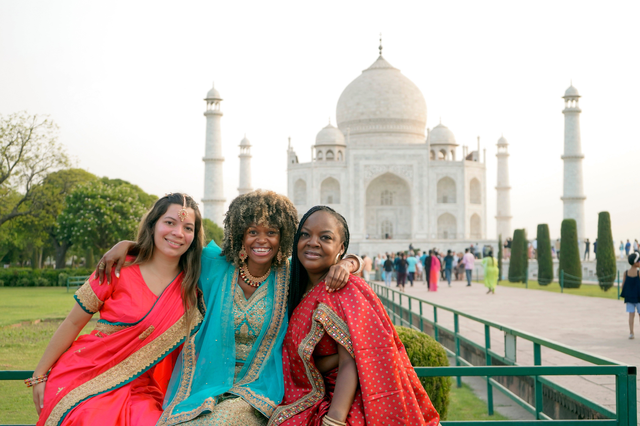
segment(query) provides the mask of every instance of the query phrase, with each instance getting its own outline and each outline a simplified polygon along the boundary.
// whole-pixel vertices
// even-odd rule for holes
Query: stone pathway
[[[549,340],[555,341],[575,349],[622,363],[636,366],[640,365],[640,323],[636,322],[635,328],[637,339],[628,340],[628,318],[623,301],[498,286],[495,295],[486,295],[486,289],[483,284],[473,283],[472,287],[466,287],[466,282],[455,281],[450,288],[440,282],[438,292],[428,292],[423,282],[415,282],[414,287],[406,287],[406,294],[449,307]],[[571,390],[597,402],[615,412],[615,376],[565,377],[561,376],[552,379]],[[542,348],[542,365],[585,365],[589,364],[549,349]],[[484,327],[461,317],[460,326],[462,335],[484,345]],[[533,348],[531,343],[518,338],[517,347],[517,362],[526,365],[533,365]],[[492,350],[504,354],[504,336],[499,331],[492,329]],[[453,314],[439,310],[438,321],[453,331]],[[432,309],[425,309],[425,316],[432,319]],[[640,380],[637,393],[640,397]]]

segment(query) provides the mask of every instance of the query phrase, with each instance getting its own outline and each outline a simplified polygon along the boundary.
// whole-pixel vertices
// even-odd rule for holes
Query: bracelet
[[[357,275],[363,270],[364,264],[363,260],[357,255],[355,254],[348,254],[344,257],[346,258],[350,258],[356,260],[358,263],[358,269],[354,272],[352,272],[352,274]]]
[[[25,383],[27,387],[31,387],[37,384],[46,382],[48,378],[48,373],[43,374],[45,375],[31,377],[24,380],[24,384]]]
[[[327,415],[325,415],[323,419],[323,426],[345,426],[348,424],[345,422],[341,422],[336,420],[332,418]]]

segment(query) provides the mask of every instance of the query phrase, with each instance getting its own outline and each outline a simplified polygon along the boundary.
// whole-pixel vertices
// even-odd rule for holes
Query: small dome
[[[247,139],[246,134],[242,140],[241,139],[240,146],[251,146],[251,144],[249,140]]]
[[[215,89],[214,85],[212,85],[212,87],[207,94],[206,98],[204,99],[209,100],[222,100],[222,99],[219,92]]]
[[[501,136],[497,143],[499,145],[508,145],[508,143],[506,139],[506,138],[503,137],[505,136]]]
[[[317,134],[316,139],[316,145],[345,145],[345,139],[343,133],[339,130],[330,123],[325,127]]]
[[[572,85],[565,91],[564,97],[580,97],[578,90]]]
[[[445,126],[440,123],[431,130],[429,134],[429,141],[431,145],[457,145],[455,138],[452,131]]]

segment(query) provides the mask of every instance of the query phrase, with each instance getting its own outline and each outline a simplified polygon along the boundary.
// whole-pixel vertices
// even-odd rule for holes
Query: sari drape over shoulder
[[[184,342],[187,330],[186,318],[182,303],[181,293],[182,273],[178,275],[159,297],[152,293],[142,278],[138,265],[132,265],[122,269],[120,278],[113,277],[112,284],[99,285],[97,280],[89,279],[75,294],[76,302],[89,314],[100,312],[100,319],[92,333],[80,336],[52,367],[45,389],[44,406],[39,417],[38,426],[78,425],[86,424],[135,425],[154,425],[161,413],[162,399],[168,383],[168,376],[162,376],[170,367],[163,366],[161,361],[172,363],[176,359],[167,356]],[[190,331],[197,329],[202,318],[198,313]]]
[[[295,310],[291,318],[283,346],[283,364],[285,393],[282,405],[278,407],[270,420],[269,425],[320,425],[330,406],[337,374],[337,368],[322,375],[316,367],[313,355],[324,356],[337,353],[337,344],[342,345],[354,357],[358,372],[359,386],[347,419],[347,425],[425,425],[434,426],[439,424],[439,417],[413,369],[403,345],[386,311],[376,295],[363,280],[352,275],[347,286],[338,292],[326,293],[323,283],[316,285]]]
[[[203,250],[202,267],[199,285],[202,289],[206,312],[201,328],[185,345],[174,370],[164,404],[165,410],[157,425],[170,425],[189,421],[204,413],[208,413],[231,394],[241,398],[268,418],[283,397],[282,362],[282,344],[287,324],[287,297],[289,274],[289,261],[273,269],[267,280],[258,291],[266,291],[264,308],[255,314],[263,317],[262,327],[248,354],[236,354],[236,342],[233,307],[234,293],[237,280],[237,269],[222,256],[220,248],[213,242]],[[236,374],[236,362],[240,358],[245,364]]]

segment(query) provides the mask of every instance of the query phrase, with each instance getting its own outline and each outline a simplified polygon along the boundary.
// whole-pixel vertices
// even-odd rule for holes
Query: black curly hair
[[[297,230],[293,239],[291,277],[291,281],[289,290],[288,307],[288,314],[290,318],[294,310],[301,301],[307,286],[309,277],[306,270],[298,258],[297,247],[300,237],[302,227],[308,218],[314,213],[320,211],[326,211],[333,215],[340,224],[342,228],[342,237],[344,249],[339,258],[343,258],[348,248],[350,236],[348,226],[345,218],[333,209],[327,206],[321,205],[313,207],[307,211],[300,221]]]
[[[243,243],[244,234],[249,225],[258,224],[279,229],[280,235],[280,249],[282,253],[282,261],[286,260],[291,254],[291,249],[295,230],[298,224],[297,211],[290,199],[273,191],[259,189],[236,197],[231,203],[224,219],[224,237],[221,255],[226,256],[227,261],[239,267],[241,262],[238,255]],[[274,258],[274,264],[277,264],[277,254]]]

